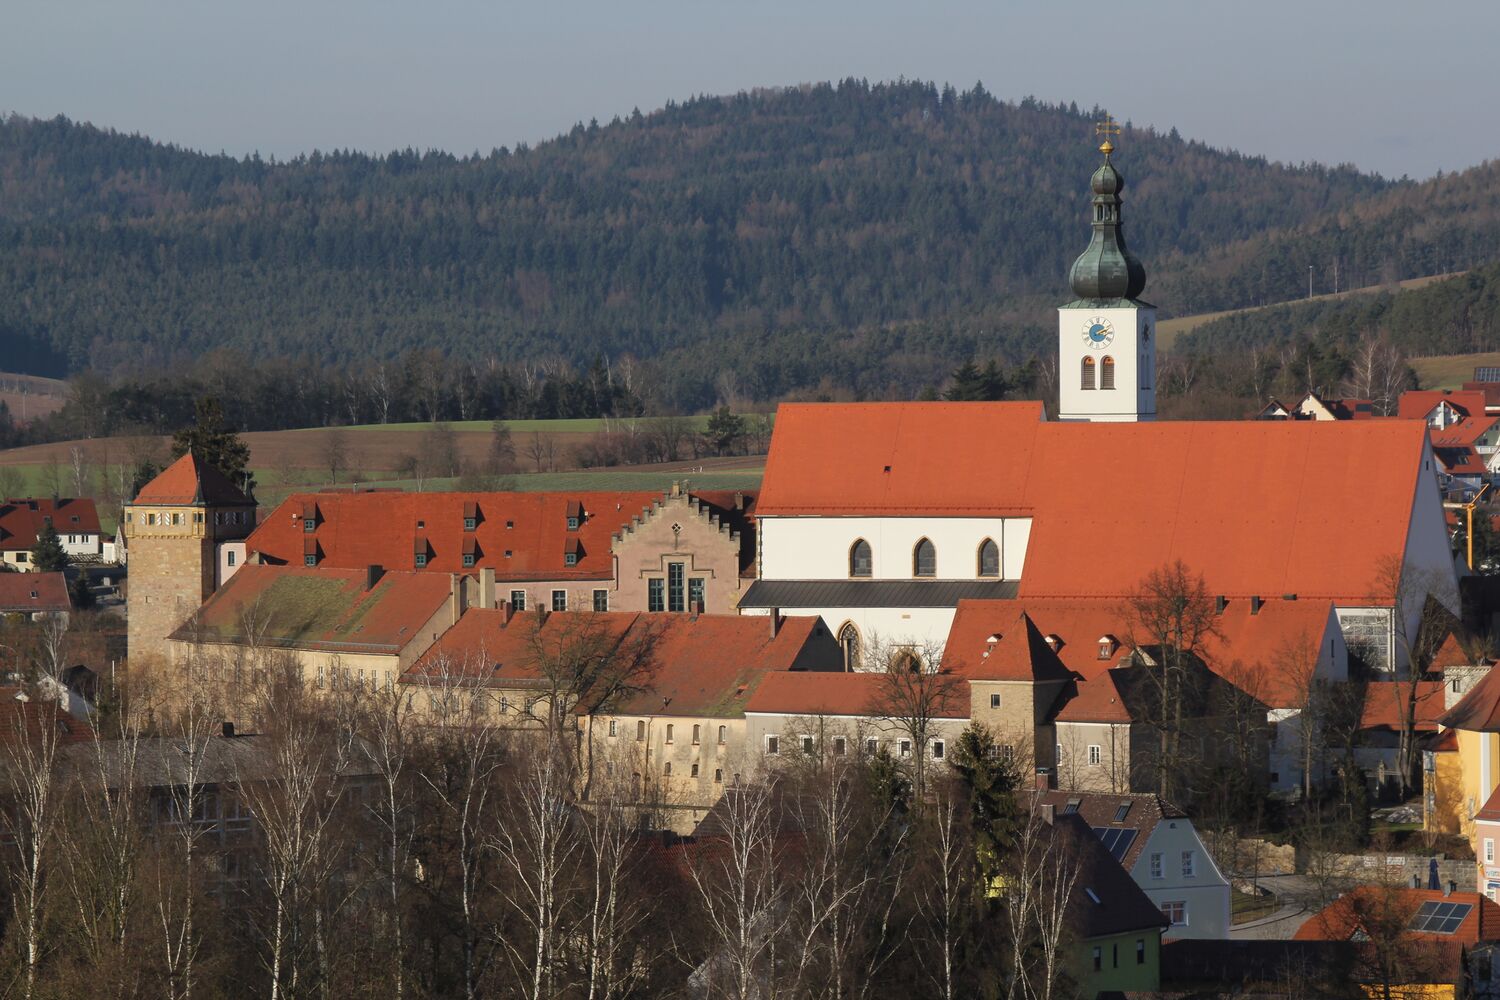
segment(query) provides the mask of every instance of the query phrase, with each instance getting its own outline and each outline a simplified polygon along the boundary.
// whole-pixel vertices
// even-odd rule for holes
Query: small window
[[[669,761],[664,763],[663,772],[664,777],[670,777],[672,774],[672,763]]]
[[[810,735],[801,735],[800,740],[801,750],[803,754],[810,755],[814,754],[815,744],[814,738]]]
[[[310,553],[304,555],[304,565],[307,567],[315,567],[317,564],[317,555]]]
[[[1000,554],[998,546],[992,539],[986,539],[980,546],[978,557],[978,576],[983,577],[1000,577]]]
[[[646,734],[646,722],[643,720],[638,720],[636,741],[644,741]]]
[[[510,704],[507,696],[502,696],[500,702],[499,708],[500,714],[504,715],[509,713]],[[611,730],[613,727],[613,723],[611,723]],[[612,731],[610,735],[614,735]]]
[[[689,578],[688,583],[688,602],[690,610],[701,612],[705,610],[705,578]]]
[[[1110,356],[1105,356],[1100,362],[1100,390],[1113,390],[1115,386],[1115,360]]]
[[[1132,807],[1132,802],[1127,800],[1118,804],[1112,823],[1123,823],[1128,815]]]
[[[665,584],[662,578],[653,578],[648,581],[648,612],[665,612]]]
[[[726,742],[727,730],[727,726],[721,724],[718,728],[718,741],[719,745],[724,745]]]
[[[514,590],[510,592],[510,602],[514,611],[521,612],[526,610],[526,592],[523,590]]]
[[[419,552],[415,554],[414,561],[415,567],[420,568],[426,567],[428,562],[428,554]]]
[[[911,740],[902,739],[899,744],[899,753],[902,758],[907,758],[911,756],[912,748]]]
[[[859,539],[851,546],[849,560],[849,576],[859,578],[869,578],[872,574],[872,555],[870,546],[865,540]]]
[[[769,755],[775,755],[779,754],[779,737],[775,735],[767,735],[765,738],[765,752]]]
[[[1485,838],[1483,843],[1484,851],[1484,859],[1486,863],[1493,863],[1495,859],[1494,839],[1490,838]]]
[[[694,778],[699,778],[700,766],[697,762],[696,763],[691,764],[691,771],[690,776]]]
[[[567,611],[567,594],[565,590],[552,590],[551,603],[551,609],[556,612]]]
[[[914,549],[913,558],[913,574],[917,577],[936,577],[936,554],[935,547],[931,541],[924,538],[918,542]]]
[[[989,697],[990,705],[991,709],[999,709],[1001,706],[1001,695],[998,693],[991,693]]]
[[[316,523],[314,518],[309,517],[303,519],[303,527],[304,533],[315,533]]]
[[[156,513],[152,512],[147,514],[147,524],[154,526],[157,522],[157,517]]]
[[[617,735],[617,721],[612,719],[608,723],[608,737],[614,737]]]
[[[1089,745],[1087,749],[1087,762],[1091,765],[1099,765],[1102,761],[1102,747],[1099,745]]]
[[[1164,879],[1164,855],[1159,852],[1153,852],[1150,857],[1150,875],[1152,879]]]
[[[233,550],[228,550],[226,553],[226,565],[233,568],[236,564],[237,553]]]
[[[701,726],[698,724],[694,724],[692,728],[692,745],[700,745],[700,738]]]
[[[1146,961],[1146,947],[1144,939],[1137,939],[1136,944],[1136,959],[1137,965],[1144,965]]]
[[[471,568],[475,566],[476,558],[475,554],[471,552],[467,552],[462,554],[462,565],[467,568]]]
[[[665,728],[665,742],[671,745],[674,741],[674,732],[675,726],[672,724],[667,724]]]
[[[867,755],[873,757],[877,755],[879,750],[879,746],[878,739],[874,738],[868,738],[865,742],[865,751]]]
[[[931,755],[933,760],[938,761],[945,759],[945,740],[938,739],[932,742]]]
[[[723,769],[715,769],[714,774],[714,783],[723,783]]]
[[[463,527],[466,532],[472,532],[476,530],[476,517],[465,517],[463,520]]]
[[[1081,366],[1081,390],[1094,390],[1096,387],[1096,379],[1095,375],[1096,367],[1094,359],[1087,356],[1082,359]]]
[[[1171,926],[1187,926],[1188,922],[1187,905],[1186,901],[1168,901],[1160,904],[1160,909],[1164,917],[1168,919]]]
[[[572,551],[564,553],[564,561],[566,566],[576,566],[578,557],[577,553]]]
[[[1007,762],[1014,762],[1015,758],[1015,749],[1014,745],[1009,744],[1005,744],[1000,747],[1001,757]]]
[[[842,736],[837,736],[833,738],[832,744],[833,754],[836,756],[843,756],[846,754],[847,744],[846,737]]]
[[[1094,972],[1102,970],[1102,947],[1097,945],[1092,947],[1092,963]]]
[[[575,531],[579,529],[580,522],[578,516],[569,516],[567,519],[567,529],[570,531]]]
[[[593,610],[596,612],[606,612],[609,610],[608,589],[595,589],[593,592]]]
[[[1191,850],[1182,851],[1181,860],[1181,868],[1183,877],[1195,877],[1195,852]]]

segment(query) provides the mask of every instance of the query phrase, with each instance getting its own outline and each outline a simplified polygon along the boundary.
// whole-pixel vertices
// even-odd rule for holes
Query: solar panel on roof
[[[1409,929],[1417,932],[1453,935],[1472,910],[1472,904],[1430,901],[1422,904],[1409,923]]]
[[[1107,828],[1094,828],[1095,834],[1100,837],[1102,844],[1117,861],[1122,861],[1124,856],[1128,851],[1135,838],[1137,831],[1133,829]]]
[[[1474,381],[1479,382],[1500,382],[1500,367],[1481,366],[1474,369]]]

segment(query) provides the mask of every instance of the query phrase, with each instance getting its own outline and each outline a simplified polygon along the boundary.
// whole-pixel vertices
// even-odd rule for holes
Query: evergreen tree
[[[717,455],[723,455],[733,447],[734,443],[745,434],[744,419],[732,413],[728,406],[723,406],[713,412],[707,424],[705,437]]]
[[[203,397],[196,401],[194,409],[195,422],[192,426],[181,429],[174,435],[172,453],[176,459],[189,452],[215,468],[247,493],[252,492],[256,484],[248,468],[250,454],[248,446],[233,428],[226,423],[220,401],[215,397]]]
[[[68,589],[71,604],[75,610],[88,610],[93,608],[96,603],[95,597],[89,587],[86,573],[80,572],[69,582]]]
[[[30,559],[33,566],[38,572],[59,572],[67,566],[69,560],[56,530],[50,522],[44,525],[30,554]]]
[[[998,875],[1003,862],[1014,846],[1021,819],[1016,794],[1020,782],[1014,763],[1001,757],[994,737],[988,729],[971,723],[960,735],[952,752],[951,763],[967,794],[974,833],[976,864],[985,886]]]

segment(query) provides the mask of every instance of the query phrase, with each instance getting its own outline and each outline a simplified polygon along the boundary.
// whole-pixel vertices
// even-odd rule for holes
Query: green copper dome
[[[1136,299],[1145,288],[1146,278],[1143,266],[1127,249],[1122,230],[1119,193],[1124,189],[1124,178],[1112,164],[1107,150],[1105,163],[1095,172],[1091,180],[1093,212],[1093,236],[1088,248],[1075,260],[1070,273],[1070,283],[1075,294],[1081,299]]]

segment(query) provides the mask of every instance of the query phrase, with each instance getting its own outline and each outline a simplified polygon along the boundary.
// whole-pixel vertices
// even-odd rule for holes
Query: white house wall
[[[768,580],[829,580],[849,578],[849,551],[858,538],[871,545],[872,579],[913,579],[913,552],[918,541],[927,537],[937,550],[936,579],[978,579],[978,547],[988,538],[1001,547],[1001,572],[1005,579],[1021,579],[1031,524],[1031,518],[890,517],[790,517],[768,516],[759,519],[761,538],[761,578]]]
[[[1188,926],[1170,928],[1163,933],[1169,938],[1196,939],[1227,939],[1230,926],[1230,886],[1189,820],[1163,818],[1153,829],[1131,872],[1132,878],[1159,907],[1163,902],[1180,901],[1187,903]],[[1182,875],[1181,856],[1187,850],[1194,851],[1194,875],[1189,877]],[[1151,873],[1151,855],[1159,852],[1163,859],[1163,878],[1153,879]]]
[[[783,608],[781,613],[789,615],[820,615],[833,635],[839,636],[847,623],[854,624],[859,633],[862,649],[868,650],[872,642],[878,641],[887,646],[910,646],[939,655],[948,635],[957,609],[951,607],[937,608],[867,608],[824,607],[820,608]],[[768,613],[767,609],[745,608],[741,613],[763,615]]]

